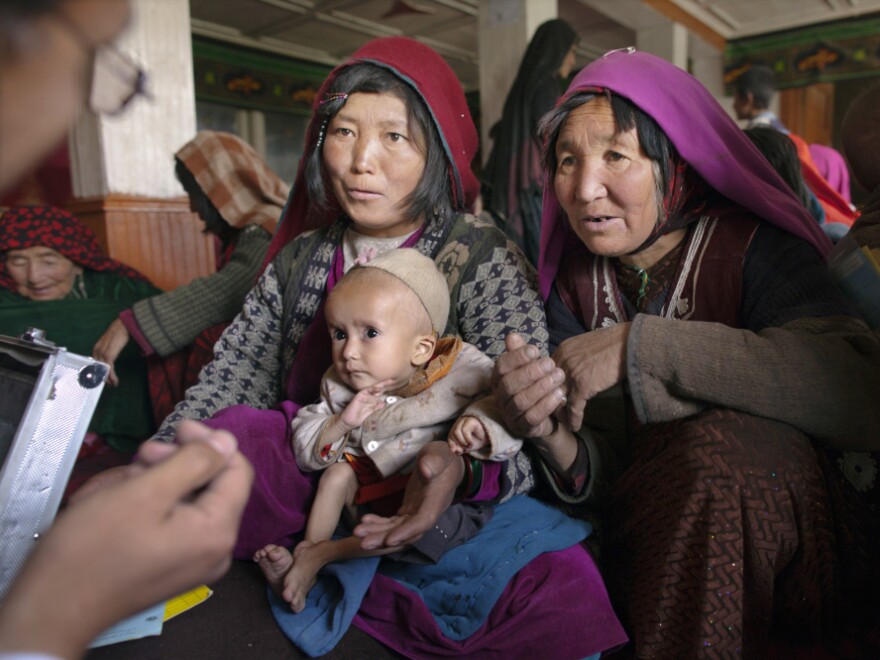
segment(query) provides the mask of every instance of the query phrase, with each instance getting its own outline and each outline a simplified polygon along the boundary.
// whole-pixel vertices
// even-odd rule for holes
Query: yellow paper
[[[186,611],[207,600],[214,592],[207,587],[203,585],[167,601],[163,621],[167,621],[181,613]]]

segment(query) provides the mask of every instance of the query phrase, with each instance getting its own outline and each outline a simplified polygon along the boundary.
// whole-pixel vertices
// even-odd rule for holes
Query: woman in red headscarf
[[[546,350],[546,328],[534,272],[517,249],[498,231],[468,214],[479,187],[469,166],[478,142],[459,82],[450,68],[434,51],[409,39],[374,40],[330,74],[317,96],[304,152],[292,193],[270,249],[266,269],[216,348],[214,361],[202,371],[199,382],[160,427],[158,438],[173,439],[175,422],[183,418],[208,419],[231,430],[258,471],[253,494],[243,524],[236,555],[248,557],[268,543],[284,543],[302,528],[314,484],[298,471],[290,446],[290,422],[300,407],[316,400],[321,376],[331,363],[328,335],[322,309],[325,295],[355,261],[398,247],[413,247],[434,259],[450,286],[451,310],[446,333],[458,335],[493,357],[503,350],[503,336],[516,328],[542,351]],[[524,460],[510,463],[510,482],[530,484],[530,474]]]
[[[301,407],[317,399],[321,376],[331,364],[330,339],[323,313],[324,299],[345,271],[359,261],[399,247],[411,247],[432,258],[446,279],[450,294],[449,320],[443,334],[457,335],[494,358],[504,350],[504,336],[516,330],[541,353],[546,353],[547,331],[534,271],[521,252],[499,230],[469,214],[479,187],[469,165],[477,149],[477,135],[456,75],[435,51],[413,40],[395,37],[371,41],[331,73],[317,94],[305,148],[287,207],[271,246],[265,271],[215,348],[215,357],[156,435],[172,441],[176,422],[185,418],[204,419],[209,426],[231,430],[256,471],[254,484],[234,555],[249,558],[265,544],[289,545],[303,526],[316,482],[297,468],[290,442],[290,423]],[[529,622],[543,621],[535,628],[518,623],[525,614],[514,596],[485,630],[463,644],[442,639],[435,626],[421,636],[398,631],[382,638],[396,644],[450,645],[459,651],[480,649],[490,635],[492,647],[513,650],[517,644],[541,645],[546,653],[585,657],[621,641],[594,565],[581,548],[574,563],[556,562],[571,567],[525,578],[528,594],[540,590],[543,607],[528,613]],[[465,477],[460,495],[492,501],[527,491],[532,485],[530,461],[521,454],[507,462],[476,466],[455,456],[455,470],[442,472]],[[449,500],[430,496],[430,521],[414,548],[444,543],[447,532],[465,526],[471,535],[481,525],[479,507],[447,506],[459,479],[448,490]],[[572,618],[559,618],[556,604],[587,591],[595,611],[609,616],[592,618],[598,627],[596,635],[562,634]],[[389,586],[376,592],[405,599],[411,596]],[[390,623],[409,631],[413,622],[396,618]],[[399,605],[412,612],[416,605]]]
[[[31,326],[46,330],[46,339],[75,353],[89,356],[96,340],[110,321],[137,301],[160,292],[137,271],[103,254],[92,231],[67,212],[57,208],[36,206],[22,206],[9,208],[0,218],[0,334],[18,336]],[[155,429],[146,380],[146,365],[139,353],[132,347],[121,354],[117,368],[125,373],[127,380],[117,388],[105,388],[89,428],[116,450],[130,454]]]

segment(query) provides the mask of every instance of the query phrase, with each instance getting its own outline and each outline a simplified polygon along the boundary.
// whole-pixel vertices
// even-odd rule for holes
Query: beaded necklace
[[[666,285],[675,273],[686,240],[681,242],[655,264],[647,268],[641,268],[624,264],[619,259],[615,261],[618,283],[622,294],[634,302],[637,311],[644,311],[652,299],[663,291]]]

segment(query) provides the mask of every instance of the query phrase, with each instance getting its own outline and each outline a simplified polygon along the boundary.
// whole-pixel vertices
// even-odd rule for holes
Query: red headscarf
[[[114,273],[134,279],[147,280],[140,273],[122,263],[104,255],[93,232],[69,213],[59,208],[38,206],[19,206],[10,208],[0,216],[0,256],[11,250],[41,246],[53,249],[84,268],[100,272]],[[0,259],[0,286],[14,291],[18,288],[6,271],[4,259]]]
[[[332,70],[316,95],[312,117],[306,135],[306,145],[300,161],[292,192],[267,256],[267,264],[283,246],[310,227],[306,226],[310,202],[306,191],[305,176],[305,164],[316,147],[322,118],[318,110],[330,84],[344,68],[363,62],[371,63],[387,69],[413,88],[422,98],[434,120],[446,153],[454,209],[466,209],[472,206],[478,192],[478,181],[469,167],[478,146],[477,133],[469,112],[461,85],[452,69],[434,50],[412,39],[401,37],[387,37],[371,41],[354,53],[351,59]],[[334,219],[332,210],[318,221],[318,226],[329,224]]]

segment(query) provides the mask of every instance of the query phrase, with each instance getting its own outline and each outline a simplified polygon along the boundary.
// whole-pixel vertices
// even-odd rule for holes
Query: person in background
[[[776,90],[776,77],[774,72],[770,67],[760,64],[755,64],[737,78],[734,84],[735,90],[733,108],[738,119],[747,121],[747,128],[758,126],[768,126],[785,134],[790,132],[774,112],[769,109]]]
[[[481,197],[484,209],[507,234],[518,243],[533,264],[537,263],[540,232],[541,198],[544,179],[540,159],[541,144],[537,132],[538,121],[545,112],[552,108],[574,66],[577,35],[573,28],[562,19],[553,19],[540,25],[529,43],[505,102],[501,119],[492,129],[493,146],[482,172]]]
[[[193,587],[219,578],[229,567],[230,553],[253,476],[251,467],[236,449],[235,439],[226,433],[211,431],[195,422],[179,428],[180,446],[149,442],[141,447],[138,461],[115,486],[70,506],[42,539],[0,607],[0,657],[53,657],[71,659],[81,657],[92,638],[113,623]],[[0,150],[0,191],[4,191],[35,166],[63,138],[89,94],[90,73],[100,49],[114,49],[113,42],[131,18],[128,0],[5,0],[0,5]],[[134,94],[132,88],[119,100],[119,108]]]
[[[776,89],[775,73],[770,67],[760,64],[754,64],[735,80],[735,93],[733,107],[738,119],[747,121],[746,129],[761,126],[768,126],[786,135],[794,144],[798,158],[801,162],[802,175],[809,191],[814,195],[824,214],[823,230],[832,241],[837,241],[848,229],[858,215],[850,204],[848,195],[843,195],[823,176],[813,159],[810,146],[803,138],[789,130],[769,108]],[[811,210],[815,218],[819,217]],[[826,152],[831,147],[825,147]]]
[[[202,130],[175,154],[175,172],[190,199],[191,208],[205,222],[205,232],[216,236],[220,244],[217,272],[163,294],[141,300],[122,312],[94,345],[92,356],[112,366],[121,351],[133,337],[144,355],[168,356],[189,346],[201,332],[215,325],[225,326],[241,308],[245,295],[253,285],[266,254],[273,231],[290,189],[268,166],[250,145],[233,134]],[[115,372],[111,370],[110,383],[117,384],[119,380]],[[203,364],[194,367],[196,373]]]
[[[859,451],[846,452],[837,457],[837,466],[857,487],[853,489],[838,489],[839,496],[846,499],[848,511],[862,513],[858,516],[848,515],[844,521],[846,547],[861,555],[862,563],[852,562],[841,569],[841,581],[855,595],[845,603],[849,619],[844,625],[847,637],[856,642],[862,657],[876,657],[880,648],[880,605],[876,596],[880,589],[880,535],[876,512],[880,511],[880,485],[877,469],[880,464],[880,450],[871,444],[872,437],[866,437]],[[880,260],[880,85],[875,84],[859,95],[850,105],[841,123],[840,136],[843,150],[855,181],[871,194],[860,208],[861,214],[844,237],[835,245],[829,256],[830,263],[854,249],[870,250],[876,259]],[[880,410],[880,391],[876,387],[871,390],[875,408]],[[880,372],[880,359],[868,365],[876,373]],[[880,273],[875,272],[874,291],[880,288]],[[880,339],[880,326],[874,324],[875,335]],[[873,512],[874,516],[865,516],[862,512]],[[875,426],[873,437],[880,435]],[[849,648],[850,657],[858,656]]]
[[[809,188],[803,178],[801,164],[794,144],[787,135],[767,125],[757,125],[745,129],[745,133],[750,140],[759,150],[802,202],[812,217],[822,226],[825,222],[825,215],[824,210],[816,197]]]
[[[812,143],[807,146],[818,172],[828,183],[846,202],[851,203],[850,175],[844,156],[836,148],[817,143]]]
[[[814,218],[821,224],[824,220],[824,213],[815,198],[806,186],[801,173],[801,167],[795,147],[786,135],[767,125],[758,125],[745,129],[745,134],[764,156],[773,168],[782,178]]]
[[[769,126],[759,125],[744,130],[752,143],[757,147],[805,206],[810,214],[820,225],[823,231],[832,243],[836,243],[848,230],[848,226],[840,222],[826,222],[825,210],[819,200],[806,183],[803,176],[803,167],[798,155],[797,148],[791,138],[791,134],[786,135]]]
[[[103,254],[92,231],[67,212],[60,209],[36,206],[9,207],[0,217],[0,334],[19,337],[31,326],[45,330],[47,340],[78,354],[88,355],[96,339],[107,325],[121,310],[160,292],[137,271]],[[117,452],[130,456],[141,442],[156,429],[147,380],[147,365],[136,349],[132,347],[119,356],[118,369],[125,377],[120,387],[104,389],[88,429]],[[88,447],[98,443],[100,439],[90,437]]]
[[[843,150],[856,181],[871,195],[861,208],[861,214],[849,232],[838,244],[832,252],[832,257],[858,246],[867,246],[871,248],[880,248],[880,85],[874,85],[854,100],[845,114],[840,131]]]

